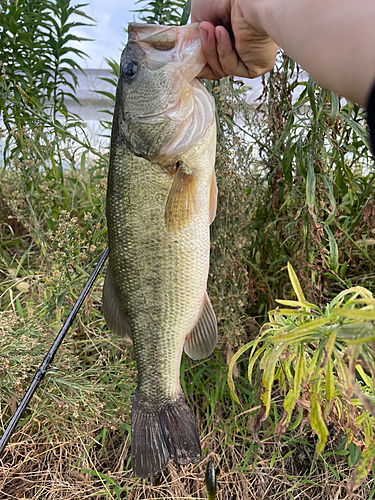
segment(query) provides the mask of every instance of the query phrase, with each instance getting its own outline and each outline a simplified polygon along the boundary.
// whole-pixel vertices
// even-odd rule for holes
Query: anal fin
[[[192,359],[197,360],[202,359],[211,355],[215,348],[217,343],[217,320],[209,298],[206,292],[200,318],[194,328],[188,336],[184,346],[185,353]]]
[[[109,329],[115,334],[119,336],[132,338],[130,325],[127,317],[122,310],[113,284],[109,267],[108,267],[104,283],[103,292],[103,310],[106,323]]]

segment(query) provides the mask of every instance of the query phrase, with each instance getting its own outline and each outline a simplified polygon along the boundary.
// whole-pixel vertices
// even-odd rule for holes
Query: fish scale
[[[129,26],[129,41],[122,55],[121,67],[125,69],[125,77],[119,79],[113,123],[107,193],[107,213],[109,261],[103,294],[104,314],[109,328],[115,333],[132,337],[138,373],[138,383],[132,410],[132,465],[135,475],[146,477],[162,470],[172,456],[180,464],[199,461],[201,455],[199,439],[194,420],[182,394],[179,376],[183,349],[194,359],[204,358],[214,350],[217,338],[216,318],[206,292],[209,263],[209,225],[212,219],[215,186],[214,169],[216,138],[213,99],[199,82],[193,79],[203,65],[197,26],[173,28],[176,41],[174,50],[164,52],[156,49],[165,35],[166,27],[137,25]],[[153,70],[156,60],[162,66]],[[166,103],[174,109],[169,113]],[[156,109],[149,109],[153,101]],[[183,77],[188,78],[182,86]]]

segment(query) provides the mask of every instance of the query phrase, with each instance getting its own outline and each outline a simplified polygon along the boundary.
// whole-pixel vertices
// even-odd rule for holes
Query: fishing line
[[[92,273],[87,281],[85,286],[77,300],[74,306],[51,347],[40,366],[31,383],[27,391],[10,421],[7,426],[3,435],[0,440],[0,458],[24,412],[31,400],[34,394],[48,371],[52,369],[51,364],[70,327],[71,327],[76,316],[100,272],[108,256],[108,247],[106,247]]]

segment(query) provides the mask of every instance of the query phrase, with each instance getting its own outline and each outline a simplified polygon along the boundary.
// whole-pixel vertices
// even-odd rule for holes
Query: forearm
[[[262,29],[316,80],[323,86],[361,104],[365,104],[375,77],[375,0],[259,0],[255,2],[240,0],[245,18],[255,18],[253,8],[258,4],[256,13],[258,28]]]

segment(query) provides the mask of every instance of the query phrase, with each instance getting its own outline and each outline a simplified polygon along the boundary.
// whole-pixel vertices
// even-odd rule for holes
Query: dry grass
[[[236,467],[243,463],[243,454],[249,443],[228,444],[228,436],[217,433],[202,440],[203,448],[209,450],[200,464],[183,468],[170,464],[160,477],[154,479],[153,483],[132,478],[127,468],[130,449],[128,438],[124,440],[117,430],[106,438],[105,446],[93,446],[92,435],[80,436],[73,441],[50,441],[38,435],[40,442],[20,431],[16,434],[0,466],[0,491],[4,500],[17,499],[76,500],[92,498],[105,499],[125,498],[130,500],[151,499],[205,499],[204,475],[207,462],[212,459],[217,465],[219,500],[250,499],[258,500],[277,499],[336,500],[348,498],[344,479],[337,479],[336,474],[344,478],[350,473],[347,466],[338,456],[335,462],[335,474],[327,462],[314,463],[302,446],[295,458],[284,459],[281,455],[282,446],[275,443],[268,443],[251,458],[252,463],[246,466],[242,472],[236,471]],[[370,489],[373,485],[373,479],[353,498],[370,499]]]

